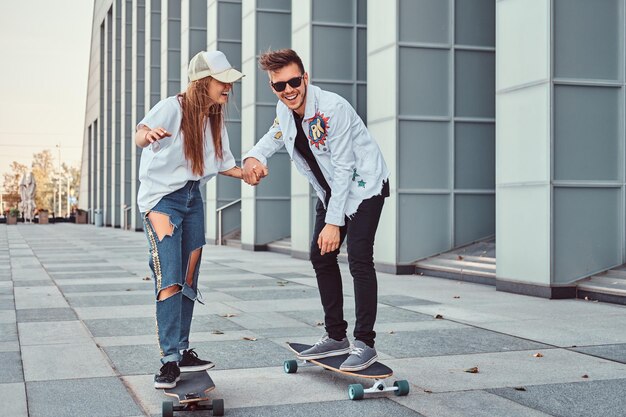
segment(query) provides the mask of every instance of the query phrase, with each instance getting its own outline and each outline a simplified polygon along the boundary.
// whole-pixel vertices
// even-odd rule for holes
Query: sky
[[[92,23],[93,0],[0,0],[0,187],[2,187],[2,174],[7,173],[13,160],[31,167],[32,154],[50,149],[57,165],[60,151],[61,162],[78,167],[81,161]]]

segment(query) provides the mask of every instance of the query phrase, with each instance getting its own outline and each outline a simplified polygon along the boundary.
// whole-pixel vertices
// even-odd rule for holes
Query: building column
[[[589,2],[554,0],[505,0],[497,2],[497,115],[497,289],[553,298],[575,297],[575,281],[624,263],[624,55],[624,0]]]
[[[280,0],[265,1],[261,4],[254,0],[242,0],[242,70],[246,75],[242,83],[242,153],[248,151],[261,136],[265,134],[275,119],[276,97],[267,86],[268,80],[266,73],[258,69],[257,59],[259,54],[269,49],[278,49],[291,47],[291,4]],[[290,160],[286,151],[282,150],[274,155],[269,162],[270,175],[255,187],[242,184],[242,248],[250,250],[264,249],[268,243],[290,236],[291,230],[290,209],[290,183],[291,173]]]

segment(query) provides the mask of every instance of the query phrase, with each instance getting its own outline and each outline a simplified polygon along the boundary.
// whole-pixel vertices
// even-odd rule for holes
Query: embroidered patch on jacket
[[[358,176],[359,178],[360,176],[357,172],[356,168],[353,169],[352,180],[354,182]]]
[[[328,124],[329,118],[318,112],[314,117],[310,119],[309,124],[309,134],[310,146],[315,146],[318,150],[321,144],[324,147],[327,136]]]
[[[366,182],[363,180],[359,180],[358,183],[358,187],[362,187],[365,188]]]
[[[274,135],[274,139],[278,140],[281,139],[282,135],[282,131],[277,131]]]

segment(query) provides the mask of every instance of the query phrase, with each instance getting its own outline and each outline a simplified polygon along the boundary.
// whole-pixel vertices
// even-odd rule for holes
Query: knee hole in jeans
[[[158,294],[157,295],[157,299],[158,301],[162,301],[173,296],[181,291],[182,291],[182,287],[180,285],[176,284],[160,290]]]
[[[186,282],[189,287],[193,287],[193,282],[196,270],[199,265],[199,261],[202,251],[202,247],[199,248],[192,251],[189,257],[186,276]]]
[[[146,217],[149,221],[151,226],[158,237],[159,241],[162,241],[165,236],[172,236],[174,231],[174,224],[171,223],[169,215],[153,211],[148,213]]]

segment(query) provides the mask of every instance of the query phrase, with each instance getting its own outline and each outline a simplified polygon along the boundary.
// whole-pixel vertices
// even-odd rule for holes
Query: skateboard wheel
[[[296,373],[298,368],[298,365],[296,360],[287,360],[285,361],[284,362],[284,372],[289,374],[292,373]]]
[[[224,414],[224,403],[223,399],[213,399],[212,402],[212,412],[213,416],[223,416]]]
[[[408,381],[404,380],[399,380],[394,382],[394,387],[397,387],[397,390],[393,391],[396,396],[404,396],[408,395],[409,391],[410,390]]]
[[[362,385],[360,384],[350,384],[349,387],[348,392],[350,401],[351,400],[359,400],[363,398],[364,394],[364,389]]]
[[[173,402],[169,401],[163,401],[162,404],[162,417],[174,417]]]

